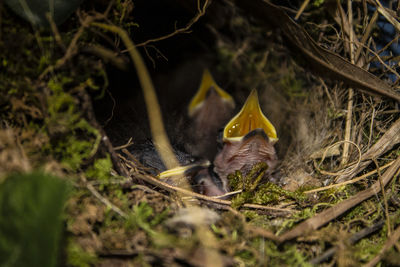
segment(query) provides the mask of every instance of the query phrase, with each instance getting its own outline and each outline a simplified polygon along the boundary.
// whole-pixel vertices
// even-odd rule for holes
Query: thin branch
[[[121,150],[130,146],[133,145],[132,138],[133,137],[129,138],[129,139],[126,144],[116,147],[114,147],[114,150]]]
[[[379,262],[387,251],[400,239],[400,226],[399,226],[388,239],[383,247],[377,255],[369,262],[365,265],[363,266],[367,267],[371,267],[374,266],[379,263]]]
[[[352,235],[348,240],[350,244],[354,244],[363,238],[378,230],[382,228],[384,224],[384,220],[381,220],[370,227],[362,229],[362,230]],[[310,261],[310,264],[315,265],[319,264],[320,263],[326,261],[334,255],[338,248],[336,247],[332,247],[319,256],[315,258]]]
[[[149,175],[145,175],[137,173],[131,173],[135,178],[139,179],[156,186],[160,188],[169,192],[175,193],[179,193],[185,195],[201,200],[207,201],[208,202],[225,206],[231,206],[232,202],[231,201],[219,199],[218,197],[211,197],[193,192],[180,187],[177,187],[164,182],[157,179]],[[261,205],[255,204],[249,204],[247,203],[240,207],[247,208],[263,210],[278,212],[291,213],[295,212],[295,210],[289,209],[279,208]],[[129,161],[126,163],[130,164]]]
[[[71,58],[77,53],[77,45],[78,41],[84,32],[84,31],[91,22],[95,20],[95,17],[89,16],[87,17],[86,17],[81,26],[77,32],[74,36],[69,45],[64,56],[56,61],[55,65],[48,66],[41,74],[38,79],[41,80],[49,73],[54,71],[62,66]]]
[[[297,20],[298,20],[298,19],[304,11],[308,4],[309,4],[310,0],[304,0],[304,1],[301,6],[296,15],[294,19]]]
[[[314,160],[314,165],[317,170],[321,173],[327,175],[336,176],[345,175],[353,172],[359,166],[361,162],[362,156],[361,150],[358,145],[351,141],[346,140],[342,140],[335,143],[329,146],[325,149],[319,164],[317,165],[315,161]],[[342,169],[342,171],[336,172],[331,172],[320,169],[319,166],[321,165],[325,158],[328,151],[332,148],[342,143],[346,144],[346,143],[354,145],[357,149],[359,156],[357,161],[354,165],[350,164],[348,165],[353,165],[352,167],[351,169],[347,170]]]
[[[291,230],[287,232],[281,236],[280,241],[283,242],[296,238],[300,236],[305,235],[311,231],[319,228],[334,219],[338,217],[345,212],[367,199],[373,196],[379,192],[381,188],[379,181],[376,182],[369,188],[356,194],[348,199],[343,201],[336,205],[332,207],[327,209],[311,218],[301,223]],[[382,175],[382,182],[384,187],[391,179],[393,179],[397,172],[400,167],[400,157],[398,157],[391,167]]]
[[[381,171],[380,173],[379,165],[376,159],[374,158],[373,160],[377,168],[379,184],[380,184],[381,190],[383,192],[383,196],[385,208],[385,211],[386,221],[388,233],[387,232],[388,237],[390,236],[392,231],[391,226],[389,214],[389,210],[387,198],[385,193],[384,192],[384,186],[382,180]]]
[[[379,12],[375,11],[370,21],[360,42],[361,43],[365,44],[367,42],[368,38],[369,37],[378,17],[378,13]],[[359,58],[359,57],[361,53],[363,46],[359,46],[356,51],[355,56],[354,58],[357,63]]]
[[[104,204],[108,207],[114,211],[119,215],[124,218],[127,218],[127,215],[123,211],[113,204],[107,199],[102,196],[93,186],[92,184],[88,183],[86,187],[90,192]]]
[[[354,92],[353,88],[349,88],[348,95],[348,101],[346,118],[345,133],[344,140],[347,141],[351,141],[351,130],[352,124],[353,102]],[[349,38],[349,50],[350,60],[352,64],[354,64],[353,49],[354,51],[353,34],[353,21],[352,19],[353,15],[352,11],[351,0],[348,0],[348,9],[349,35],[348,40]],[[350,147],[348,142],[345,142],[343,148],[343,154],[341,164],[343,166],[348,162],[349,158],[349,151]],[[344,28],[344,25],[341,26]]]
[[[342,175],[336,178],[335,184],[346,181],[354,177],[358,173],[367,167],[371,163],[373,158],[377,158],[381,155],[387,152],[395,146],[400,143],[400,119],[399,119],[391,125],[389,129],[385,131],[384,135],[381,136],[380,139],[375,142],[370,149],[362,155],[361,162],[355,170],[351,165],[349,168],[354,169],[351,173]]]
[[[59,32],[57,26],[54,21],[52,16],[48,13],[47,12],[46,17],[49,23],[54,36],[56,42],[59,46],[59,47],[65,51],[66,49],[66,48],[63,42]]]
[[[314,193],[326,190],[337,187],[343,186],[348,184],[352,184],[364,179],[378,172],[378,170],[376,169],[372,171],[365,174],[361,176],[348,181],[343,182],[335,184],[310,190],[303,192],[306,194]],[[395,162],[393,161],[379,168],[379,170],[383,170],[390,166]]]
[[[139,47],[146,46],[151,43],[158,42],[163,40],[168,39],[176,35],[186,33],[190,33],[190,29],[201,17],[205,15],[206,10],[210,4],[210,0],[205,0],[205,1],[202,7],[200,7],[200,0],[197,1],[198,8],[198,12],[195,17],[192,18],[185,27],[181,28],[175,29],[175,31],[169,34],[156,38],[147,40],[147,41],[137,44],[136,47]],[[130,51],[130,48],[126,48],[128,49],[122,51],[123,53],[126,52]]]

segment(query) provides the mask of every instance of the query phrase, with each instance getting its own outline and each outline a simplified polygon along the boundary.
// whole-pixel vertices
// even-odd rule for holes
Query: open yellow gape
[[[213,88],[223,100],[228,102],[229,103],[234,107],[234,101],[231,95],[229,94],[217,85],[208,69],[205,69],[203,73],[202,80],[199,88],[196,94],[192,99],[189,105],[188,112],[188,113],[190,117],[193,115],[197,108],[199,108],[207,97],[207,93]]]
[[[275,128],[262,112],[259,103],[257,91],[253,89],[239,113],[230,121],[227,124],[224,129],[223,136],[223,140],[234,141],[238,141],[247,134],[252,131],[258,128],[263,129],[269,138],[271,142],[275,142],[278,140]]]

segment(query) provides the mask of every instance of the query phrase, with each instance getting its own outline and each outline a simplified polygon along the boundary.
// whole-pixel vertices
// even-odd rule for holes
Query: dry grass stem
[[[301,6],[299,10],[298,9],[297,13],[295,17],[295,20],[299,20],[298,19],[304,11],[308,4],[309,4],[310,0],[304,0],[304,1]]]
[[[399,143],[400,143],[400,119],[399,119],[391,125],[391,126],[379,140],[366,152],[362,155],[360,163],[356,169],[351,166],[347,168],[354,169],[349,173],[341,175],[336,179],[336,183],[340,183],[351,179],[358,173],[366,168],[372,161],[372,159],[380,157],[383,154],[387,152]]]
[[[167,169],[171,169],[180,166],[175,156],[171,145],[168,139],[162,119],[162,115],[153,84],[143,60],[128,35],[126,31],[119,27],[101,23],[91,23],[93,25],[118,34],[121,38],[125,45],[127,47],[133,62],[139,78],[145,99],[147,111],[148,113],[150,126],[154,144],[160,154],[161,158]]]
[[[211,197],[193,192],[180,187],[173,186],[167,183],[161,181],[151,176],[134,173],[133,177],[142,180],[169,192],[175,193],[177,192],[183,195],[185,195],[201,200],[208,202],[211,204],[218,204],[224,206],[229,206],[232,204],[231,201],[219,199],[214,197]],[[254,204],[245,204],[241,207],[246,208],[255,209],[268,211],[286,214],[291,214],[296,212],[295,210],[291,209],[276,208],[276,207],[262,205]]]
[[[317,229],[339,216],[348,210],[357,205],[363,201],[375,195],[381,190],[381,186],[379,181],[377,181],[369,188],[356,194],[348,199],[343,201],[336,205],[332,207],[327,209],[311,218],[301,223],[291,230],[287,232],[281,236],[280,241],[282,242],[293,239],[297,237],[305,235],[312,231]],[[396,160],[382,176],[382,183],[384,187],[393,178],[400,167],[400,156]]]
[[[321,173],[325,175],[337,176],[349,174],[353,172],[359,165],[361,161],[362,155],[361,151],[358,145],[351,141],[345,140],[341,141],[339,141],[331,145],[326,148],[325,149],[319,164],[317,165],[314,159],[314,167]],[[326,157],[326,156],[329,150],[341,143],[354,145],[357,149],[359,157],[358,158],[357,162],[353,163],[355,164],[349,164],[352,165],[352,168],[347,170],[343,169],[341,171],[337,172],[331,172],[320,169],[319,165],[320,166]]]
[[[87,183],[87,189],[98,199],[105,205],[112,210],[122,217],[124,218],[128,218],[127,217],[126,213],[113,204],[106,198],[104,197],[95,189],[91,183]]]
[[[114,150],[121,150],[128,147],[132,146],[134,144],[132,140],[132,136],[131,139],[130,137],[126,144],[120,146],[114,147]]]
[[[369,172],[363,175],[358,177],[351,180],[346,181],[341,183],[334,184],[327,186],[314,189],[306,191],[304,191],[305,194],[309,194],[318,192],[326,190],[337,187],[345,186],[346,185],[355,183],[371,176],[374,174],[375,174],[379,171],[376,169],[374,170]],[[378,169],[381,171],[387,168],[393,164],[395,162],[393,161],[392,161],[381,167]]]
[[[388,237],[390,236],[392,231],[391,226],[389,212],[388,201],[384,190],[384,186],[382,180],[380,169],[379,165],[376,159],[373,159],[374,162],[377,168],[378,178],[378,179],[381,189],[383,197],[384,202],[385,210],[386,223],[388,232]]]

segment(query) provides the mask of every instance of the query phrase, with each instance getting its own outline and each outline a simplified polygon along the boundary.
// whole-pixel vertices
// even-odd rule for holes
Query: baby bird
[[[250,171],[254,164],[261,162],[267,163],[269,168],[267,173],[271,173],[277,164],[277,155],[273,144],[278,140],[275,128],[262,112],[259,104],[257,91],[253,90],[241,110],[232,120],[228,122],[223,130],[222,140],[223,144],[222,149],[218,152],[212,165],[208,160],[198,161],[192,164],[165,171],[159,175],[162,178],[167,178],[176,175],[184,176],[188,178],[195,190],[199,193],[211,196],[223,195],[229,192],[228,180],[227,178],[228,174],[233,173],[237,170],[240,170],[244,176]],[[212,144],[216,147],[216,140]]]
[[[197,162],[183,166],[178,167],[162,172],[158,175],[160,179],[165,180],[169,179],[171,177],[186,177],[191,185],[194,191],[201,194],[209,196],[220,196],[225,194],[229,192],[227,183],[220,179],[217,174],[213,171],[213,167],[208,160],[199,160]]]
[[[219,128],[222,128],[232,115],[235,105],[233,98],[225,91],[217,85],[210,73],[206,68],[203,73],[201,84],[196,94],[191,101],[188,108],[188,115],[191,121],[189,130],[190,142],[186,142],[186,149],[194,156],[206,158],[212,160],[217,152],[216,143]]]
[[[224,128],[222,138],[223,146],[216,156],[214,162],[214,170],[224,183],[227,179],[227,175],[239,169],[245,175],[249,172],[254,164],[261,162],[266,162],[269,167],[268,174],[277,166],[277,157],[274,145],[278,139],[275,128],[262,112],[260,107],[256,90],[253,89],[241,110]]]

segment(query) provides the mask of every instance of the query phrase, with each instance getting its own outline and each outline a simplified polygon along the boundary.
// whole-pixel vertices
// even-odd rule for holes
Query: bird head
[[[188,144],[187,150],[196,156],[205,157],[211,160],[215,155],[216,151],[216,147],[215,145],[219,129],[227,122],[232,115],[235,105],[233,98],[228,93],[218,86],[207,69],[205,69],[199,89],[189,104],[188,113],[191,122],[189,134],[192,140]]]
[[[277,135],[275,128],[272,124],[266,117],[263,113],[260,107],[258,97],[257,91],[253,89],[239,113],[230,120],[226,125],[223,132],[223,142],[233,142],[242,140],[247,134],[257,129],[261,129],[267,135],[270,140],[270,142],[274,143],[278,140]]]
[[[210,96],[214,97],[217,96],[223,104],[229,106],[233,109],[235,107],[235,103],[231,95],[218,86],[212,76],[208,69],[205,69],[203,73],[202,79],[198,90],[195,95],[192,99],[189,105],[188,110],[189,117],[194,117],[198,111],[202,108],[210,97]]]
[[[259,162],[266,162],[271,170],[276,166],[277,162],[276,152],[274,146],[278,139],[275,128],[262,112],[259,103],[257,92],[256,90],[252,90],[244,105],[238,114],[231,119],[226,125],[223,131],[222,141],[223,145],[221,150],[217,155],[214,161],[215,169],[216,173],[223,179],[236,170],[241,170],[243,173],[249,171],[253,165]]]

